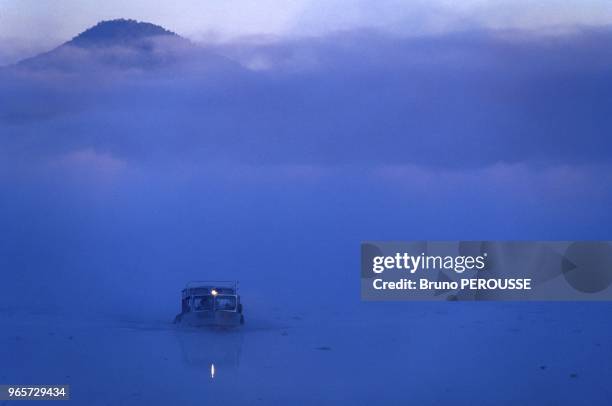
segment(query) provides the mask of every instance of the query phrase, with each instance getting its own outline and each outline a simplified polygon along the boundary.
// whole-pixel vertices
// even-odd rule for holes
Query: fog
[[[612,193],[610,104],[612,100],[610,30],[585,30],[559,36],[520,32],[468,32],[408,39],[364,30],[290,41],[229,43],[211,46],[158,41],[142,61],[142,50],[64,48],[29,62],[3,68],[0,72],[0,228],[1,307],[12,310],[119,316],[140,319],[171,320],[179,306],[178,294],[185,282],[192,279],[240,279],[246,300],[266,306],[268,293],[298,309],[312,306],[310,292],[325,291],[317,300],[319,306],[355,306],[359,300],[359,245],[361,240],[428,239],[609,239]]]

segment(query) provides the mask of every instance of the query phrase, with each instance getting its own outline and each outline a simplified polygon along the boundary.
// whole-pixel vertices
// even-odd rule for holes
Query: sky
[[[492,29],[563,30],[578,26],[600,26],[612,23],[612,4],[606,0],[497,0],[493,1],[477,0],[452,1],[448,0],[381,0],[376,2],[361,0],[258,0],[201,1],[197,0],[158,1],[138,0],[110,0],[102,2],[91,0],[0,0],[0,63],[11,62],[57,45],[102,20],[121,18],[129,18],[156,23],[191,39],[205,41],[225,41],[245,36],[276,37],[323,35],[335,31],[369,28],[407,35],[414,35],[475,28]]]

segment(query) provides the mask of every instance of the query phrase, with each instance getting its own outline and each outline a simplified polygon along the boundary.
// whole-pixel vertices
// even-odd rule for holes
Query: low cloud
[[[102,153],[98,153],[91,149],[84,149],[71,152],[60,157],[52,162],[52,166],[67,169],[71,171],[89,171],[106,176],[113,176],[118,174],[126,167],[126,163],[108,154]]]
[[[70,308],[72,301],[93,298],[99,311],[122,311],[122,303],[156,303],[151,311],[172,312],[177,304],[170,300],[185,280],[201,278],[203,270],[230,269],[213,277],[234,277],[260,284],[273,279],[281,286],[313,284],[317,275],[334,274],[331,284],[350,281],[359,241],[367,239],[555,239],[604,238],[610,229],[612,118],[609,113],[612,85],[609,30],[586,30],[558,36],[517,33],[472,32],[419,38],[405,38],[360,31],[288,42],[224,44],[196,51],[172,49],[174,45],[157,43],[148,64],[141,64],[141,52],[108,50],[94,58],[83,57],[82,50],[65,49],[52,65],[34,64],[0,70],[0,224],[5,236],[0,246],[0,268],[14,270],[1,287],[6,303],[17,303],[16,292],[31,295],[25,301],[35,307],[50,302]],[[204,69],[209,60],[219,62],[216,69]],[[249,267],[234,266],[239,256]],[[142,288],[136,295],[131,287],[139,282]]]
[[[53,58],[52,68],[5,69],[0,79],[5,90],[0,106],[1,143],[26,150],[43,154],[91,148],[115,154],[126,160],[231,160],[253,164],[325,165],[371,163],[413,164],[446,167],[476,167],[500,162],[533,162],[555,164],[608,163],[612,120],[605,107],[612,96],[610,70],[612,60],[606,50],[612,34],[604,29],[555,36],[478,32],[420,38],[404,38],[365,32],[344,33],[329,37],[275,44],[230,44],[198,51],[174,50],[172,44],[158,44],[141,64],[142,52],[113,50],[95,51],[98,59],[87,56],[90,66],[74,62],[94,51],[65,49]],[[201,66],[217,66],[207,70]]]

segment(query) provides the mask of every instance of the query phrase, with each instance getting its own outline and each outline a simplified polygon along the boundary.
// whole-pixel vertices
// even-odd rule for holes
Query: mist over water
[[[317,295],[316,306],[352,306],[358,303],[359,241],[378,239],[596,239],[609,237],[612,174],[609,155],[612,120],[606,108],[612,98],[608,30],[593,30],[557,37],[479,32],[407,39],[374,33],[352,32],[325,37],[268,44],[229,44],[206,49],[165,40],[156,41],[148,59],[130,49],[93,50],[68,47],[41,62],[3,68],[0,72],[0,216],[1,306],[16,311],[25,309],[171,320],[178,309],[180,288],[190,279],[239,279],[248,300],[265,306],[272,291],[277,303],[287,302],[296,309],[312,307],[312,294]],[[130,63],[116,62],[124,55]]]
[[[136,22],[118,22],[131,37],[117,44],[93,33],[32,59],[0,69],[0,355],[0,383],[69,383],[75,404],[233,404],[397,404],[407,399],[416,404],[607,404],[611,396],[609,385],[612,334],[609,303],[373,303],[360,301],[360,242],[364,240],[551,240],[610,239],[612,192],[612,119],[608,111],[612,101],[610,30],[585,29],[559,35],[530,32],[473,32],[406,38],[369,31],[352,31],[314,38],[199,46],[168,33],[144,40],[130,30]],[[181,329],[171,324],[180,307],[180,291],[188,280],[239,279],[246,325],[231,331]]]

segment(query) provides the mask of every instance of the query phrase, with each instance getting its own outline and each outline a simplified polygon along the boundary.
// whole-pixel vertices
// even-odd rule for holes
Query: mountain
[[[154,70],[178,66],[189,67],[200,70],[218,70],[237,69],[239,65],[224,57],[208,51],[173,32],[154,24],[125,19],[103,21],[81,33],[51,51],[23,60],[17,64],[18,67],[35,70],[59,70],[63,72],[77,72],[97,70],[123,70],[127,69]]]
[[[118,19],[119,20],[103,21],[81,33],[64,45],[86,48],[97,47],[130,46],[140,46],[151,41],[147,41],[156,37],[164,37],[187,41],[176,34],[160,26],[145,22],[139,22],[134,20]]]

